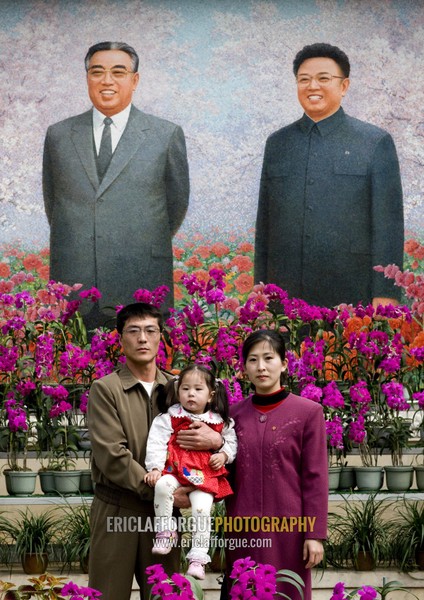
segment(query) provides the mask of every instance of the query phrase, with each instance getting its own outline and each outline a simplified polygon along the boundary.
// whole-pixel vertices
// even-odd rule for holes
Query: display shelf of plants
[[[195,234],[189,237],[178,236],[174,247],[176,308],[166,322],[158,358],[158,366],[176,372],[189,362],[197,361],[210,367],[224,381],[231,403],[238,402],[251,391],[243,375],[240,354],[241,344],[253,328],[278,328],[286,337],[288,348],[287,388],[322,404],[326,422],[330,472],[342,470],[341,490],[354,489],[349,468],[353,466],[359,491],[369,491],[362,481],[361,469],[368,472],[376,468],[380,482],[384,464],[385,487],[391,490],[423,489],[424,345],[424,246],[411,238],[405,245],[405,268],[403,272],[394,265],[377,267],[377,276],[390,278],[404,290],[405,304],[397,306],[340,306],[334,309],[312,306],[299,299],[289,297],[285,291],[273,284],[252,285],[253,245],[236,235],[228,243],[210,242]],[[103,328],[87,334],[81,317],[101,296],[101,289],[84,289],[77,283],[71,286],[48,280],[48,251],[28,252],[4,246],[0,252],[0,448],[4,453],[3,478],[26,473],[35,455],[40,473],[53,472],[55,491],[62,475],[80,465],[86,443],[85,418],[90,385],[93,380],[111,372],[124,358],[120,351],[119,337],[115,329]],[[135,289],[134,300],[150,302],[159,307],[169,290],[162,286],[154,290]],[[403,471],[405,484],[391,483],[392,471]],[[65,494],[79,490],[79,484],[74,482]],[[415,467],[415,484],[411,467]]]

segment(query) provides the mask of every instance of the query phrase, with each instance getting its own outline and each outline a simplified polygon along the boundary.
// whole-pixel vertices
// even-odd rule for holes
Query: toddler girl
[[[176,541],[177,537],[175,521],[172,517],[173,505],[173,493],[179,486],[191,486],[195,488],[189,494],[194,524],[191,549],[187,556],[189,563],[187,574],[202,580],[205,575],[204,565],[210,561],[208,553],[210,537],[210,513],[213,501],[218,500],[233,493],[226,478],[227,472],[224,465],[234,460],[237,448],[237,442],[234,430],[234,423],[228,414],[228,399],[224,385],[207,369],[201,365],[191,364],[182,371],[178,379],[170,382],[166,387],[166,403],[167,411],[157,416],[153,421],[147,441],[145,482],[155,488],[154,504],[155,514],[159,523],[152,551],[155,554],[168,554]],[[222,435],[223,445],[219,451],[183,450],[176,441],[177,433],[187,428],[196,420],[202,421]]]

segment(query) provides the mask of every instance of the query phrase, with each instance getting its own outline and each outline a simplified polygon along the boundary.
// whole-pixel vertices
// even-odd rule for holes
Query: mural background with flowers
[[[305,44],[323,40],[340,46],[348,53],[352,64],[351,86],[343,104],[349,114],[390,130],[398,148],[405,195],[406,228],[416,238],[423,237],[424,126],[422,116],[423,81],[420,72],[424,34],[424,12],[421,0],[389,0],[385,2],[354,0],[222,0],[213,3],[194,0],[99,0],[95,2],[59,0],[4,0],[0,3],[1,81],[3,93],[0,115],[0,240],[37,251],[48,243],[48,227],[43,208],[41,189],[41,161],[44,136],[48,125],[89,108],[83,61],[87,47],[101,39],[122,39],[134,45],[141,57],[141,84],[135,95],[135,104],[144,110],[181,124],[186,134],[191,172],[191,204],[182,232],[190,239],[199,232],[212,241],[228,243],[234,232],[252,243],[263,149],[267,135],[301,116],[292,69],[294,54]],[[243,277],[236,285],[246,287]]]

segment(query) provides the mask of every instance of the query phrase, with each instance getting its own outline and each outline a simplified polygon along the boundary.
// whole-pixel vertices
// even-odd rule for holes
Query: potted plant
[[[29,442],[31,435],[31,424],[29,416],[28,398],[35,386],[30,382],[25,382],[21,381],[14,389],[10,389],[6,393],[4,404],[4,408],[9,432],[8,435],[7,454],[8,468],[4,470],[7,491],[11,495],[22,497],[31,495],[35,489],[37,474],[27,467],[27,459]]]
[[[60,495],[79,494],[81,471],[75,469],[76,461],[78,454],[78,436],[75,425],[73,422],[73,406],[68,400],[69,392],[63,385],[51,386],[46,386],[42,385],[43,392],[50,404],[48,414],[49,417],[52,421],[57,439],[52,446],[52,458],[51,465],[54,469],[53,476],[55,489]]]
[[[405,498],[402,507],[396,507],[401,518],[397,525],[394,533],[393,542],[395,561],[401,571],[409,571],[417,565],[420,569],[424,569],[424,506],[422,502],[418,501],[408,502]]]
[[[330,558],[339,564],[352,565],[358,570],[373,570],[376,564],[390,559],[391,544],[390,537],[393,528],[393,524],[382,517],[390,504],[383,504],[383,501],[376,501],[374,495],[370,495],[366,501],[347,502],[340,507],[340,512],[329,514],[329,544],[331,548]]]
[[[30,574],[37,574],[46,572],[48,561],[48,553],[51,549],[52,541],[56,532],[57,523],[51,511],[36,515],[27,510],[18,512],[18,517],[10,521],[3,518],[1,524],[3,530],[15,544],[15,550],[16,554],[20,559],[25,573]]]
[[[88,573],[88,564],[90,544],[90,509],[88,504],[84,502],[80,505],[76,506],[67,505],[63,516],[59,519],[60,539],[60,544],[63,550],[66,565],[71,568],[72,563],[79,562],[83,573]]]

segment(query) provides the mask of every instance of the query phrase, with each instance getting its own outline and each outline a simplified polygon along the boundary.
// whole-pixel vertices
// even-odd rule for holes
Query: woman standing
[[[227,548],[227,566],[229,575],[235,560],[249,556],[257,562],[268,563],[278,569],[290,569],[299,574],[305,582],[305,600],[311,600],[311,569],[321,561],[323,556],[322,540],[326,538],[328,503],[328,474],[325,423],[321,406],[313,401],[288,392],[281,386],[287,366],[283,337],[277,332],[272,330],[260,330],[251,334],[244,343],[242,353],[246,373],[254,389],[253,396],[233,406],[231,411],[239,444],[233,485],[234,495],[226,500],[228,522],[234,531],[227,533]],[[290,584],[279,584],[277,590],[288,594],[292,600],[300,600],[298,593]]]

